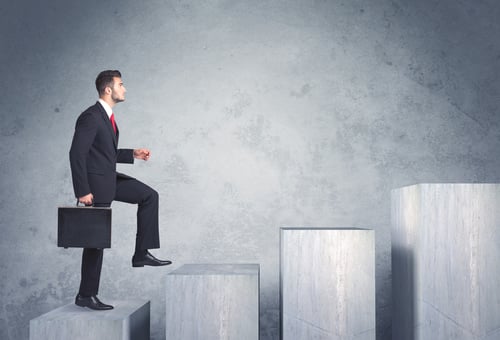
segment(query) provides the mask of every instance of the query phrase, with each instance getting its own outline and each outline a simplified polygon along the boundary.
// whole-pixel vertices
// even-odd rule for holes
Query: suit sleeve
[[[87,157],[90,149],[94,141],[97,131],[97,124],[94,117],[89,113],[84,113],[79,117],[77,121],[69,155],[74,191],[77,198],[91,193],[87,175]]]
[[[133,150],[134,149],[118,149],[117,152],[117,163],[134,163]]]

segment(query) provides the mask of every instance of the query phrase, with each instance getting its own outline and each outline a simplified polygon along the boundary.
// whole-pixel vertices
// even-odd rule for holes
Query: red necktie
[[[111,122],[113,129],[116,135],[117,132],[117,129],[114,117],[114,113],[112,113],[112,115],[110,117]]]

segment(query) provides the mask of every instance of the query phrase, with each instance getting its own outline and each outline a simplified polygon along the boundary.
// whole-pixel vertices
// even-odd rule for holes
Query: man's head
[[[125,95],[126,90],[121,79],[121,73],[117,70],[107,70],[99,73],[97,77],[95,82],[99,97],[111,104],[115,104],[121,102],[125,100]]]

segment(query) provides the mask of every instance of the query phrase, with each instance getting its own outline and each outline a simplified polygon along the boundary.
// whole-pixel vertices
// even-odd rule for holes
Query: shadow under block
[[[30,321],[30,340],[64,339],[79,340],[150,340],[150,301],[116,301],[110,303],[114,306],[114,310],[104,311],[96,311],[70,304],[58,308],[40,316]]]
[[[420,184],[392,190],[392,239],[393,339],[424,340],[432,339],[437,340],[487,340],[500,339],[500,184]]]
[[[166,276],[166,340],[194,340],[198,339],[211,340],[223,339],[228,340],[259,340],[259,264],[186,264]]]
[[[281,337],[285,340],[374,340],[376,335],[375,324],[375,235],[374,230],[356,229],[341,229],[293,228],[281,228],[280,282],[281,324]]]

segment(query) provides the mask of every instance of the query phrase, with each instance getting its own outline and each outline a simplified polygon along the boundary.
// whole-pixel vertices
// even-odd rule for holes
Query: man
[[[116,163],[134,163],[134,158],[146,161],[150,158],[150,151],[146,149],[117,149],[119,133],[112,109],[116,104],[125,100],[125,88],[122,81],[120,72],[116,70],[110,70],[99,73],[95,82],[99,97],[98,102],[84,111],[77,120],[70,152],[70,160],[73,184],[75,195],[81,203],[98,207],[109,207],[113,200],[130,203],[138,204],[137,219],[137,229],[135,251],[132,260],[132,267],[155,266],[171,265],[171,261],[164,261],[156,258],[147,250],[159,248],[158,203],[159,198],[157,192],[148,186],[133,178],[116,172]],[[102,303],[97,297],[103,257],[103,249],[84,248],[82,257],[81,280],[79,292],[75,300],[75,304],[82,307],[88,307],[95,310],[111,310],[113,306]]]

